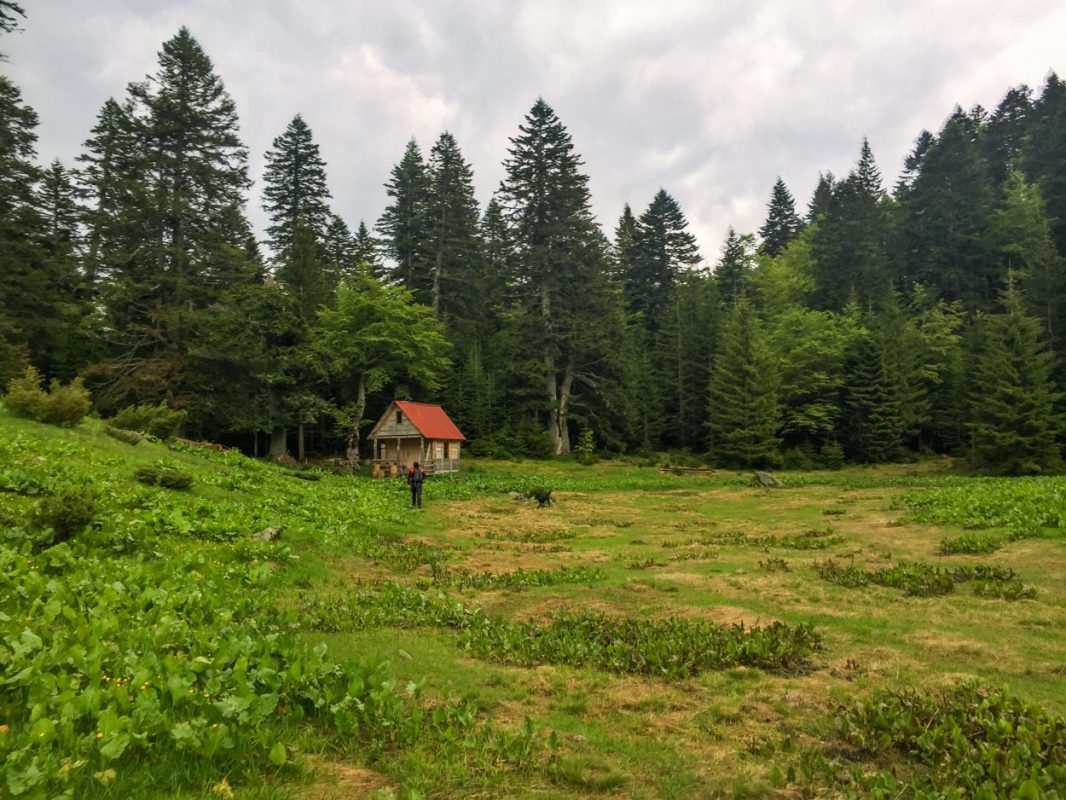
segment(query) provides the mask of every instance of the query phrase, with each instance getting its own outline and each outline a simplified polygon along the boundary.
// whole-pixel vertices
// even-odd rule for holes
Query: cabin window
[[[449,443],[445,441],[444,446],[444,453],[443,457],[446,459],[450,458],[450,453],[449,455],[450,448]]]
[[[396,410],[396,424],[399,425],[403,422],[402,412],[398,410],[397,412]]]

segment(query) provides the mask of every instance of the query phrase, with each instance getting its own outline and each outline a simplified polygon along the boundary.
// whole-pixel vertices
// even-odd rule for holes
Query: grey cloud
[[[328,164],[335,209],[351,223],[376,221],[386,202],[383,184],[411,135],[427,149],[442,129],[450,129],[473,165],[480,199],[486,202],[499,183],[510,137],[537,95],[546,97],[569,128],[591,176],[595,211],[610,233],[625,201],[639,213],[661,185],[677,197],[691,220],[706,259],[715,260],[728,225],[749,232],[761,224],[772,183],[780,173],[804,206],[821,170],[845,175],[856,159],[862,135],[868,135],[888,185],[921,128],[937,129],[954,104],[994,106],[1009,87],[1024,82],[1037,86],[1056,64],[1066,26],[1066,7],[1045,0],[864,3],[839,0],[818,3],[673,0],[597,2],[588,0],[397,2],[184,0],[169,2],[52,0],[30,4],[25,33],[6,37],[7,71],[41,115],[40,158],[74,159],[102,102],[155,69],[155,53],[180,25],[187,24],[208,51],[238,105],[255,177],[262,169],[264,152],[297,111],[310,123]],[[262,225],[257,185],[248,204],[253,220]]]

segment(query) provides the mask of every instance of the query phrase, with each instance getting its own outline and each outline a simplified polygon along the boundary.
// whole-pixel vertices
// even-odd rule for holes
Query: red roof
[[[463,435],[439,405],[396,400],[395,404],[426,439],[461,441],[466,441]]]

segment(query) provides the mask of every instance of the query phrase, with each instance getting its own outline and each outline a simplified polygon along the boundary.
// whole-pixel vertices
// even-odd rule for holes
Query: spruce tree
[[[771,257],[779,255],[801,230],[804,224],[795,211],[795,202],[793,196],[779,175],[773,188],[766,221],[759,231],[762,241],[759,248],[760,252]]]
[[[20,90],[6,76],[0,76],[0,276],[0,331],[10,347],[3,348],[10,353],[27,348],[35,365],[48,371],[44,362],[49,344],[45,328],[49,324],[54,288],[51,284],[46,257],[40,243],[46,231],[34,190],[42,174],[35,163],[38,119],[34,109],[23,103]]]
[[[297,229],[302,227],[316,242],[324,242],[332,217],[328,204],[330,197],[326,177],[326,166],[309,127],[298,113],[290,122],[284,132],[273,140],[272,147],[266,154],[266,166],[264,171],[263,206],[270,221],[267,230],[267,242],[278,265],[285,261],[294,245]]]
[[[1039,184],[1053,222],[1052,232],[1059,252],[1066,256],[1066,158],[1062,157],[1066,150],[1066,83],[1053,72],[1047,79],[1040,97],[1033,106],[1022,158],[1023,169],[1029,178]]]
[[[429,165],[429,191],[427,209],[429,224],[428,256],[432,273],[429,304],[437,318],[447,314],[465,316],[478,304],[473,292],[481,256],[479,236],[479,211],[474,194],[472,170],[463,157],[454,136],[448,132],[443,132],[431,150]]]
[[[376,279],[382,277],[383,271],[380,254],[380,244],[372,235],[364,221],[360,220],[359,226],[353,240],[353,256],[355,263]]]
[[[852,299],[865,303],[875,301],[891,288],[893,275],[886,248],[889,232],[885,194],[869,143],[864,137],[858,164],[845,180],[834,187],[827,211],[819,216],[819,223],[812,242],[815,268],[814,306],[821,309],[839,311]]]
[[[837,182],[831,171],[824,173],[819,173],[819,180],[808,204],[807,223],[813,223],[822,215],[828,213],[834,190]]]
[[[105,102],[79,157],[81,190],[87,201],[83,218],[85,229],[85,255],[83,261],[83,297],[89,301],[95,300],[101,289],[118,270],[128,271],[129,265],[139,259],[148,222],[146,216],[148,175],[138,122],[131,102],[121,105],[112,98]]]
[[[1052,224],[1038,186],[1028,182],[1020,172],[1014,170],[1006,182],[1002,204],[995,214],[994,230],[998,248],[1007,271],[1017,276],[1033,314],[1042,322],[1045,338],[1058,362],[1056,372],[1061,376],[1066,368],[1066,260],[1055,247],[1052,235]]]
[[[633,251],[622,278],[628,311],[642,314],[645,326],[651,331],[661,327],[661,317],[668,312],[673,288],[682,272],[699,264],[701,259],[695,238],[687,229],[688,223],[677,201],[661,188],[634,226],[632,246]],[[627,223],[623,215],[622,225]]]
[[[620,335],[606,324],[615,317],[607,277],[606,241],[592,218],[587,176],[581,171],[582,163],[574,148],[570,134],[547,103],[539,98],[528,114],[518,136],[512,138],[498,199],[509,218],[516,245],[517,281],[524,311],[533,318],[535,337],[528,342],[540,363],[539,378],[552,446],[556,454],[570,451],[569,417],[576,388],[596,380],[596,363],[602,363],[605,348]]]
[[[725,317],[717,345],[710,382],[708,433],[710,452],[715,463],[729,467],[749,467],[775,464],[779,458],[777,432],[780,422],[777,370],[764,340],[753,306],[745,295],[741,294]]]
[[[897,381],[898,373],[893,371],[885,356],[882,342],[868,331],[863,331],[854,337],[845,358],[842,406],[842,435],[845,451],[850,459],[860,462],[887,462],[898,458],[901,453],[906,425],[902,405],[902,389]]]
[[[360,262],[355,240],[347,224],[338,215],[330,213],[327,226],[321,244],[321,252],[324,268],[329,277],[330,282],[335,285],[345,278],[358,274]]]
[[[977,467],[999,473],[1015,475],[1041,473],[1057,467],[1061,463],[1057,437],[1062,432],[1062,420],[1054,409],[1058,397],[1051,380],[1051,356],[1042,343],[1040,322],[1025,314],[1023,300],[1012,285],[1003,294],[1003,312],[985,318],[979,351],[974,362],[973,394],[971,398],[971,459]]]
[[[232,284],[258,279],[262,272],[251,229],[244,215],[245,192],[250,184],[247,174],[247,152],[239,138],[236,109],[207,55],[184,27],[160,50],[158,70],[148,81],[129,85],[129,101],[120,116],[108,107],[112,125],[93,137],[93,164],[101,169],[89,182],[103,178],[108,142],[117,135],[120,168],[114,196],[94,192],[95,211],[107,216],[99,249],[117,239],[122,250],[107,257],[106,282],[100,288],[108,323],[102,329],[113,351],[110,361],[111,378],[96,396],[105,406],[135,401],[168,399],[175,405],[186,405],[196,397],[188,352],[193,348],[198,317]],[[113,212],[100,204],[105,196],[118,202]],[[90,220],[90,251],[93,245],[95,220]]]
[[[243,214],[246,190],[251,186],[247,171],[247,151],[240,139],[236,108],[206,53],[185,27],[164,44],[159,56],[159,70],[147,83],[131,84],[130,91],[140,128],[141,145],[147,154],[149,229],[153,236],[144,242],[145,279],[155,285],[148,293],[159,303],[175,309],[189,302],[200,306],[218,295],[231,275],[230,249],[245,252],[250,229]],[[170,325],[168,333],[180,350],[180,325]],[[254,265],[247,263],[249,278]]]
[[[731,305],[737,302],[740,297],[748,292],[751,273],[754,265],[753,251],[755,242],[750,235],[739,236],[731,226],[727,234],[727,238],[722,251],[722,255],[714,271],[714,277],[718,285],[718,293],[723,303]]]
[[[920,170],[908,192],[900,198],[899,218],[900,254],[906,287],[919,283],[935,289],[944,300],[960,300],[968,307],[988,307],[994,300],[1004,277],[993,256],[990,230],[994,193],[986,162],[978,141],[974,121],[957,107],[935,141],[929,145],[922,158]]]
[[[425,163],[417,142],[412,138],[408,143],[401,161],[393,168],[389,181],[385,184],[386,192],[391,201],[376,225],[386,253],[393,263],[392,268],[395,280],[411,291],[419,302],[428,304],[431,299],[432,275],[428,247],[430,239],[430,182]]]
[[[993,182],[998,186],[1002,185],[1013,170],[1022,166],[1021,161],[1025,139],[1032,120],[1033,105],[1030,88],[1023,84],[1008,91],[990,118],[981,138],[981,144]]]

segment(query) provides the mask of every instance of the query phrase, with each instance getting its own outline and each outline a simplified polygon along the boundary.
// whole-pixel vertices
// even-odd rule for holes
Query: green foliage
[[[193,475],[187,471],[157,463],[156,465],[140,467],[135,471],[135,477],[138,482],[149,485],[176,490],[185,490],[190,489],[194,481]]]
[[[109,420],[113,427],[150,435],[160,439],[166,439],[176,435],[186,421],[188,414],[186,410],[171,409],[165,400],[156,405],[146,403],[122,409]]]
[[[726,466],[743,467],[772,465],[777,461],[779,441],[777,435],[780,418],[778,395],[778,378],[775,365],[764,343],[754,309],[745,297],[741,296],[726,319],[710,381],[710,416],[708,424],[712,452],[715,462]]]
[[[80,377],[65,386],[54,379],[47,393],[42,387],[40,374],[34,367],[27,367],[23,375],[9,383],[8,390],[2,399],[6,408],[14,415],[64,427],[73,427],[80,423],[91,409],[91,399]]]
[[[974,533],[967,533],[957,537],[941,539],[937,552],[941,555],[964,554],[989,554],[996,551],[1002,547],[1002,538]]]
[[[477,620],[462,632],[460,641],[476,656],[518,665],[557,664],[592,667],[621,674],[639,674],[684,679],[708,670],[744,666],[756,667],[770,671],[788,673],[803,669],[810,655],[821,647],[821,636],[807,625],[789,626],[779,622],[766,627],[720,626],[700,620],[674,618],[653,620],[614,618],[595,613],[575,612],[561,614],[548,623],[492,621],[486,618]]]
[[[34,511],[33,522],[36,527],[51,531],[50,539],[41,543],[48,546],[67,541],[83,531],[92,521],[96,514],[96,500],[90,492],[82,488],[70,488],[53,495],[47,495],[38,502]]]
[[[882,770],[859,779],[859,787],[864,795],[875,797],[911,797],[932,800],[959,797],[986,798],[1054,798],[1066,781],[1066,722],[1020,700],[1006,689],[990,690],[968,682],[943,691],[910,690],[881,692],[865,701],[840,709],[837,725],[840,737],[866,754],[902,760],[907,769]]]
[[[107,435],[115,439],[131,445],[139,444],[143,438],[142,434],[136,431],[115,427],[112,425],[108,425],[104,428]]]
[[[769,557],[758,562],[761,569],[768,572],[790,572],[791,568],[789,567],[788,562],[781,558],[777,557]]]
[[[1054,406],[1059,398],[1051,379],[1051,355],[1042,344],[1039,322],[1026,315],[1019,295],[1011,287],[1004,296],[1005,313],[988,317],[984,322],[982,342],[974,367],[971,432],[972,437],[971,458],[976,466],[993,472],[1016,475],[1041,473],[1055,468],[1061,463],[1057,437],[1062,428],[1062,419]]]
[[[905,494],[898,503],[908,511],[905,521],[953,524],[976,529],[1004,527],[1012,538],[1021,538],[1037,534],[1043,528],[1066,529],[1066,483],[1062,478],[1043,477],[1012,479],[987,479],[968,482],[964,485],[931,488],[927,491]]]
[[[481,591],[506,589],[516,591],[532,587],[572,584],[590,584],[601,580],[605,577],[601,569],[582,566],[551,569],[540,569],[526,570],[521,568],[511,572],[499,573],[474,573],[458,571],[444,571],[434,579],[436,583],[461,589],[473,589]]]
[[[1016,594],[1017,590],[1013,585],[1022,583],[1011,569],[991,566],[934,566],[927,563],[902,561],[891,567],[871,571],[865,570],[852,564],[844,565],[831,559],[814,563],[815,570],[823,580],[848,588],[860,588],[871,584],[901,589],[906,596],[917,596],[924,597],[945,595],[953,592],[958,583],[977,581],[982,584],[981,594],[994,596],[987,586],[994,584],[1007,587],[1000,596]]]
[[[583,465],[588,466],[595,464],[598,460],[595,448],[595,441],[593,431],[589,428],[585,428],[580,435],[578,442],[574,449],[578,462]]]

